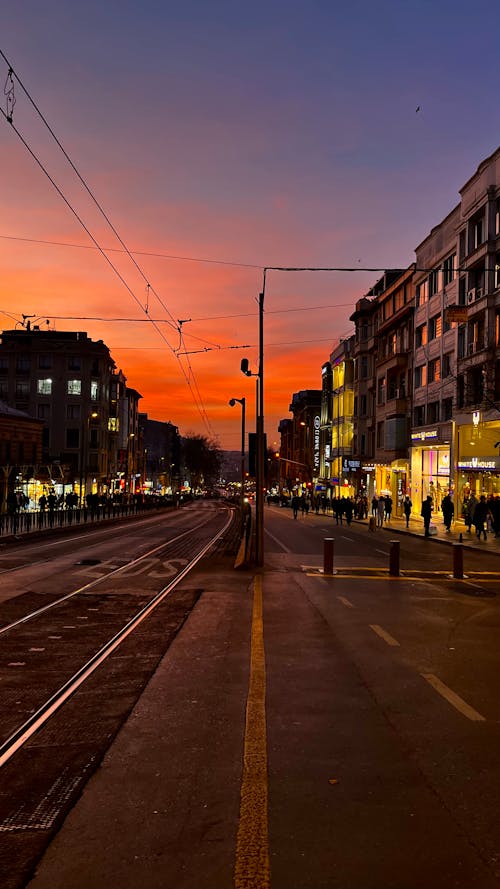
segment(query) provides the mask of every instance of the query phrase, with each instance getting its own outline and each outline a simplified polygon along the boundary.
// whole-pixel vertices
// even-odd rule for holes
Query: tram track
[[[212,517],[210,516],[202,521],[179,534],[175,537],[161,543],[135,558],[78,588],[11,622],[0,627],[0,636],[33,619],[42,615],[51,609],[60,606],[65,602],[106,582],[111,578],[122,573],[126,573],[130,569],[145,562],[145,560],[173,545],[211,522]],[[31,562],[29,568],[34,567]]]
[[[83,664],[45,701],[37,709],[32,715],[13,731],[9,737],[0,745],[0,768],[4,765],[34,733],[40,729],[47,721],[74,693],[115,650],[163,601],[210,550],[231,524],[231,514],[223,526],[193,557],[184,568],[179,571],[174,579],[161,589],[132,616],[121,629],[117,632]],[[117,574],[148,557],[144,555],[112,573]],[[76,591],[60,600],[61,602],[77,595],[80,591]],[[153,552],[164,549],[167,544],[154,548]],[[194,528],[189,532],[185,532],[176,539],[184,538],[187,533],[193,533]],[[108,581],[111,575],[107,575],[100,581]],[[30,617],[38,616],[43,611],[27,616]],[[198,527],[206,525],[204,521]],[[9,628],[16,627],[16,623]]]

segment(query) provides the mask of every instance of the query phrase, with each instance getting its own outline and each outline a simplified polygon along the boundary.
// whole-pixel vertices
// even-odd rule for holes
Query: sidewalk
[[[469,533],[462,519],[453,522],[449,534],[446,530],[440,514],[435,514],[431,520],[437,529],[437,534],[432,536],[433,540],[448,544],[461,543],[465,546],[480,549],[484,549],[491,553],[500,554],[500,537],[495,537],[495,532],[487,533],[487,541],[477,539],[473,525]],[[409,522],[409,528],[406,527],[406,519],[392,514],[390,522],[385,522],[382,528],[377,527],[375,533],[382,531],[387,531],[398,534],[409,534],[413,536],[424,536],[423,518],[411,516]],[[356,520],[367,525],[369,519]]]

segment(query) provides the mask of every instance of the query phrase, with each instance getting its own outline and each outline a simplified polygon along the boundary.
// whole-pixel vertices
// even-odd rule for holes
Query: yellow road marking
[[[470,720],[475,721],[485,721],[485,718],[477,711],[468,704],[458,695],[447,686],[437,677],[431,673],[421,673],[422,677],[444,698],[456,709]]]
[[[254,592],[251,641],[249,690],[247,699],[242,781],[240,799],[240,812],[237,838],[234,877],[234,889],[270,889],[270,871],[268,837],[268,801],[266,719],[265,710],[266,679],[262,603],[262,575],[254,577]]]
[[[381,638],[390,646],[400,646],[399,642],[381,627],[379,625],[375,625],[369,624],[370,628]]]

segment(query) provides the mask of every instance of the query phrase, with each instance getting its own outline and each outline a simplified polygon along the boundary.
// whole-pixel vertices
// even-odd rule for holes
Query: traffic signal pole
[[[258,372],[259,382],[259,393],[257,423],[257,456],[256,515],[256,565],[262,567],[264,563],[264,498],[265,476],[264,397],[264,362],[263,321],[265,290],[266,269],[264,269],[263,289],[259,296],[259,368]]]

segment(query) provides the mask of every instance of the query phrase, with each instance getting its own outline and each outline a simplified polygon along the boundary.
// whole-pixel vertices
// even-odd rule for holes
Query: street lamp
[[[237,403],[241,404],[242,410],[241,437],[241,498],[240,496],[242,514],[243,516],[244,498],[245,465],[245,421],[246,401],[245,397],[240,398],[231,398],[229,404],[232,408]]]

